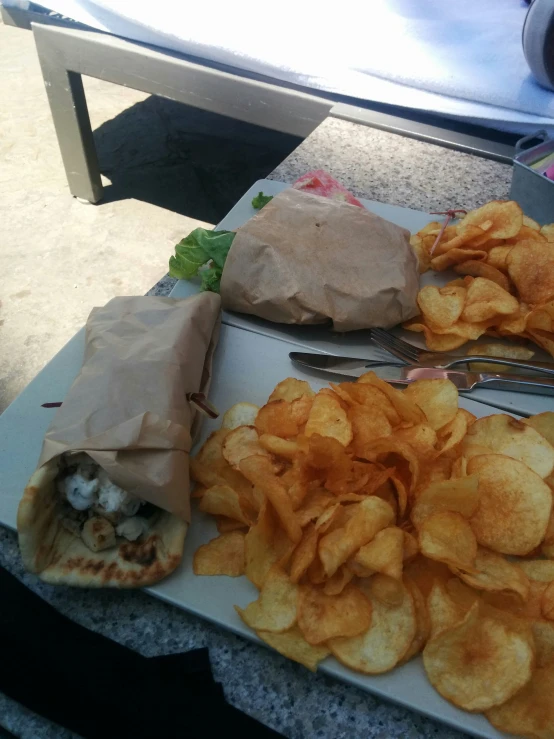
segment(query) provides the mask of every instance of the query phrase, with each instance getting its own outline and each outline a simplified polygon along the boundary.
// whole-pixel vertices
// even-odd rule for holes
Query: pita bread
[[[119,538],[115,547],[93,553],[80,538],[66,530],[62,524],[63,510],[61,497],[56,488],[55,479],[59,471],[58,460],[52,460],[38,469],[31,478],[24,492],[18,511],[17,524],[20,550],[25,567],[48,583],[88,587],[136,588],[150,585],[169,575],[181,561],[188,524],[174,515],[162,510],[151,526],[151,533],[140,541],[129,541]]]

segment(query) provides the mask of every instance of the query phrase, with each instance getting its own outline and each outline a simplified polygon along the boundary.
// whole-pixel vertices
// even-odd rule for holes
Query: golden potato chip
[[[313,672],[317,670],[317,665],[331,653],[326,645],[312,646],[307,643],[297,626],[293,626],[292,628],[282,633],[275,633],[267,631],[257,631],[257,636],[282,655],[303,665]]]
[[[531,229],[536,231],[540,231],[541,228],[539,224],[531,218],[527,216],[524,213],[523,218],[523,226],[524,226]]]
[[[554,447],[554,412],[546,411],[547,412],[540,413],[523,420],[523,422],[533,427],[537,431]]]
[[[529,681],[513,697],[502,704],[490,709],[485,713],[488,719],[498,730],[536,739],[551,739],[554,735],[552,728],[554,724],[554,702],[552,698],[554,691],[554,662],[534,670]]]
[[[224,485],[217,485],[207,489],[199,503],[199,509],[204,512],[214,515],[220,515],[238,521],[249,527],[254,521],[254,512],[246,499],[242,497],[234,490],[228,486]]]
[[[270,401],[258,411],[255,422],[256,431],[261,435],[268,434],[284,438],[288,438],[296,436],[299,431],[298,425],[292,414],[292,403],[283,399]]]
[[[449,249],[444,253],[431,259],[431,266],[433,270],[440,272],[445,270],[457,264],[470,260],[482,260],[486,259],[487,251],[468,248],[458,248],[454,247]]]
[[[443,379],[417,380],[409,385],[404,392],[404,395],[411,399],[424,413],[428,423],[434,430],[438,430],[454,419],[458,409],[458,392],[456,386],[449,380]]]
[[[342,664],[365,674],[377,674],[389,671],[404,657],[414,638],[417,626],[414,602],[410,591],[403,585],[402,601],[397,606],[386,606],[372,594],[371,581],[361,581],[360,588],[369,600],[372,607],[371,627],[359,636],[348,638],[338,638],[330,640],[328,644],[333,654]]]
[[[281,523],[290,539],[295,543],[299,542],[302,536],[302,530],[293,510],[289,495],[277,476],[273,472],[272,462],[269,458],[257,455],[244,458],[240,464],[240,471],[258,488],[262,491],[273,506]]]
[[[478,543],[485,547],[504,554],[525,555],[538,546],[544,537],[552,506],[552,495],[549,488],[537,474],[519,460],[496,454],[476,456],[468,461],[468,473],[479,475],[479,505],[470,522]]]
[[[398,478],[402,463],[395,462],[394,457],[399,457],[406,465],[407,469],[404,478],[410,491],[415,489],[419,479],[420,469],[420,462],[414,450],[408,443],[399,441],[392,437],[379,439],[367,445],[362,456],[372,462],[382,462],[385,464],[395,464],[396,468],[396,473],[395,477]]]
[[[486,230],[490,238],[506,239],[516,236],[519,232],[523,224],[523,214],[519,205],[514,201],[505,201],[495,200],[467,213],[457,225],[457,232],[461,233],[470,225],[482,226],[490,220],[491,224]]]
[[[531,622],[531,625],[536,649],[537,667],[543,667],[554,662],[554,622],[545,620],[536,620]]]
[[[466,337],[455,334],[448,334],[440,335],[436,333],[430,328],[422,322],[422,318],[418,317],[403,324],[403,328],[415,332],[424,333],[427,347],[432,351],[443,352],[448,352],[458,348],[468,341]]]
[[[190,473],[191,479],[203,486],[205,489],[218,485],[226,485],[227,481],[223,476],[211,468],[203,464],[196,458],[190,458]],[[199,498],[203,496],[195,496]]]
[[[464,409],[458,409],[454,418],[440,429],[437,435],[436,449],[439,456],[448,452],[462,442],[467,431],[468,425],[468,416]]]
[[[428,558],[443,562],[451,567],[466,569],[472,569],[474,564],[477,551],[477,542],[471,527],[466,519],[458,513],[444,510],[434,513],[422,521],[419,527],[419,545],[421,553]]]
[[[250,456],[257,455],[265,456],[269,459],[271,455],[260,445],[258,434],[255,428],[250,426],[242,426],[233,430],[228,433],[223,444],[223,456],[232,467],[238,469],[242,460]]]
[[[252,487],[239,471],[231,467],[223,454],[223,446],[230,430],[223,428],[212,433],[198,453],[191,466],[191,475],[207,487],[226,484],[252,501]]]
[[[451,571],[444,563],[428,559],[419,554],[409,562],[405,563],[404,568],[404,577],[414,581],[426,599],[431,591],[433,585],[437,582],[444,584],[452,577]]]
[[[487,256],[487,261],[468,260],[454,266],[454,271],[458,274],[485,278],[495,283],[506,291],[510,292],[510,282],[507,276],[498,269],[490,264]]]
[[[496,246],[489,250],[486,259],[486,264],[487,264],[503,273],[508,273],[507,257],[512,248],[512,245],[499,245],[501,246]]]
[[[318,645],[336,637],[353,637],[363,633],[370,627],[372,615],[372,607],[370,602],[360,589],[352,585],[347,585],[340,595],[326,595],[322,589],[309,585],[304,585],[299,588],[298,609],[298,625],[307,642],[313,645]]]
[[[541,582],[549,582],[554,581],[554,561],[548,560],[539,560],[520,560],[518,564],[520,568],[530,579]]]
[[[388,399],[402,420],[408,422],[416,424],[421,423],[426,421],[425,415],[415,402],[414,402],[401,391],[395,388],[380,378],[373,372],[369,371],[360,377],[357,384],[369,384],[380,390]]]
[[[261,434],[259,438],[260,445],[267,451],[290,460],[294,459],[299,449],[298,444],[294,441],[287,440],[280,437],[269,434]]]
[[[374,385],[364,381],[354,383],[350,382],[332,385],[334,391],[340,395],[341,399],[346,400],[348,405],[358,404],[384,414],[391,425],[395,426],[400,423],[401,419],[397,411],[388,396],[380,389]]]
[[[258,599],[250,604],[243,609],[235,605],[235,609],[245,623],[252,629],[281,633],[288,630],[296,623],[297,613],[298,586],[290,581],[286,573],[279,566],[274,565],[268,573],[262,586]]]
[[[296,399],[291,402],[291,414],[294,421],[297,425],[300,433],[307,422],[312,405],[314,396],[310,395],[304,395],[301,397]]]
[[[480,242],[484,239],[486,240],[491,237],[481,228],[474,225],[470,225],[463,229],[458,229],[456,226],[456,234],[447,241],[441,239],[441,243],[436,248],[434,252],[435,255],[443,254],[452,249],[459,248],[471,244]]]
[[[389,436],[392,432],[392,427],[385,414],[378,409],[357,404],[348,410],[348,417],[352,426],[353,437],[351,446],[353,451],[356,456],[362,456],[364,447],[369,443],[376,439]]]
[[[286,560],[294,548],[294,544],[278,534],[278,526],[272,506],[266,502],[261,509],[257,522],[250,528],[245,537],[245,573],[247,578],[260,590],[272,566],[281,561]]]
[[[228,533],[234,531],[246,531],[248,527],[243,523],[224,516],[218,516],[216,522],[217,529],[220,534]]]
[[[290,572],[290,581],[297,584],[315,558],[317,553],[317,546],[319,533],[314,524],[309,524],[303,532],[302,538],[293,553],[291,561]]]
[[[306,425],[305,432],[305,436],[309,437],[313,434],[334,438],[346,447],[352,441],[352,427],[347,415],[341,406],[339,401],[329,395],[318,393],[314,399]]]
[[[405,585],[412,597],[414,604],[416,623],[416,632],[411,644],[403,658],[400,660],[399,664],[403,664],[409,661],[422,650],[428,639],[430,634],[430,620],[426,602],[416,583],[409,579],[405,579]]]
[[[446,286],[441,288],[431,285],[422,288],[418,293],[417,300],[420,311],[427,321],[439,327],[446,328],[452,325],[460,318],[464,306],[466,291],[465,287],[454,287]]]
[[[402,442],[408,443],[413,450],[421,457],[433,457],[436,453],[435,445],[437,444],[437,434],[433,428],[427,423],[422,423],[406,428],[399,428],[395,430],[395,438]]]
[[[361,547],[373,538],[377,532],[391,524],[394,518],[394,514],[390,506],[379,498],[373,496],[355,505],[354,513],[344,526],[333,531],[326,533],[320,540],[318,550],[325,574],[329,577],[333,575],[341,565]]]
[[[447,511],[459,513],[466,518],[470,518],[476,511],[479,503],[478,475],[472,475],[456,479],[434,482],[419,491],[415,502],[411,510],[411,520],[418,529],[427,517],[437,512]]]
[[[346,565],[342,565],[329,579],[327,579],[323,585],[323,591],[326,595],[331,596],[338,595],[343,592],[344,588],[350,583],[354,576],[354,574],[350,568]]]
[[[479,323],[496,317],[500,315],[510,315],[519,310],[518,300],[507,291],[491,280],[483,277],[477,277],[468,285],[465,304],[461,318],[465,321],[472,323]]]
[[[403,581],[382,573],[374,573],[368,581],[371,592],[372,598],[375,599],[388,606],[393,607],[400,605],[403,601],[405,593],[405,586]]]
[[[418,262],[418,270],[420,274],[425,273],[430,267],[430,255],[421,237],[417,234],[410,237],[410,243],[416,255]]]
[[[514,563],[507,560],[495,552],[479,547],[471,571],[465,571],[461,568],[455,568],[456,574],[466,583],[477,590],[514,592],[523,602],[528,599],[530,587],[529,580],[523,568]]]
[[[551,474],[554,468],[554,449],[544,437],[529,424],[505,414],[497,414],[481,418],[474,422],[468,430],[463,443],[463,455],[469,459],[483,452],[483,448],[488,448],[490,452],[503,455],[519,460],[541,477],[545,478]]]
[[[232,430],[241,426],[253,426],[259,409],[259,406],[246,402],[240,402],[228,409],[225,413],[222,420],[222,429],[227,429]]]
[[[224,575],[232,577],[237,577],[243,575],[245,571],[245,534],[237,531],[224,534],[199,547],[196,551],[193,558],[193,570],[195,575]]]
[[[541,604],[541,608],[543,617],[550,620],[554,620],[554,583],[550,582],[546,588],[543,594]]]
[[[337,500],[336,496],[327,490],[319,487],[309,491],[302,502],[301,507],[296,510],[296,518],[302,528],[309,523],[319,518],[329,506],[336,504]]]
[[[410,532],[403,530],[403,562],[408,562],[414,558],[419,552],[419,546],[417,538]]]
[[[403,564],[404,532],[395,526],[380,530],[371,541],[360,548],[354,556],[354,561],[366,569],[385,574],[399,580],[402,576]]]
[[[517,236],[506,240],[506,244],[516,244],[523,241],[528,241],[528,240],[540,242],[547,242],[545,235],[541,234],[539,230],[528,227],[524,224],[518,233]]]
[[[554,223],[550,223],[552,224],[547,224],[541,227],[540,232],[545,237],[548,242],[554,242]]]
[[[439,482],[443,480],[447,480],[454,476],[452,472],[454,461],[448,456],[437,456],[434,460],[427,462],[423,465],[417,493],[433,482]],[[448,426],[442,428],[447,428]]]
[[[315,394],[308,382],[290,377],[280,382],[279,382],[269,397],[268,402],[282,399],[291,402],[305,395],[311,397],[315,395]]]
[[[505,702],[524,686],[531,676],[534,664],[534,647],[531,629],[511,628],[508,622],[480,614],[480,605],[476,602],[461,622],[431,638],[423,651],[423,662],[429,681],[442,696],[456,705],[468,711],[484,711]]]
[[[554,300],[540,306],[531,311],[527,316],[525,326],[526,333],[540,346],[554,356]]]
[[[451,629],[462,621],[466,612],[466,608],[452,598],[450,594],[447,590],[447,581],[435,580],[428,594],[426,602],[430,626],[429,639],[433,639],[442,633]]]
[[[193,490],[191,493],[191,498],[202,498],[207,489],[207,487],[201,484],[196,483]],[[224,483],[223,479],[221,479],[221,483],[223,484]],[[192,476],[191,474],[191,479],[195,479]]]
[[[516,287],[521,300],[529,304],[539,305],[545,303],[554,298],[554,249],[550,242],[538,242],[534,240],[525,240],[518,243],[513,247],[506,259],[509,274]]]

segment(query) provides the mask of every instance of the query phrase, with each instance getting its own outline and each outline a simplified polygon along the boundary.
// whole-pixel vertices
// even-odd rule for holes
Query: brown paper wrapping
[[[213,293],[202,293],[183,301],[160,297],[116,297],[103,307],[93,309],[87,323],[83,366],[45,436],[38,467],[68,451],[85,451],[106,471],[113,482],[125,490],[190,522],[189,475],[189,454],[192,438],[200,421],[199,412],[187,401],[186,394],[193,392],[207,392],[210,383],[212,356],[218,339],[220,320],[220,297]]]
[[[238,231],[228,255],[221,282],[222,305],[224,309],[255,315],[274,322],[293,324],[320,324],[331,320],[337,332],[374,327],[389,328],[418,314],[416,299],[419,286],[417,259],[409,243],[409,232],[362,208],[344,202],[327,199],[290,188],[280,193]]]

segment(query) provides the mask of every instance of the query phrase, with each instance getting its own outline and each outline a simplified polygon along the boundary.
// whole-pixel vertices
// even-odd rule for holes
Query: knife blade
[[[468,372],[457,370],[423,367],[390,362],[369,360],[313,353],[290,352],[289,357],[294,363],[304,368],[355,379],[372,370],[382,379],[393,384],[407,385],[419,379],[450,379],[459,390],[468,392],[478,387],[544,395],[554,395],[554,378],[510,374],[506,373],[499,374]]]

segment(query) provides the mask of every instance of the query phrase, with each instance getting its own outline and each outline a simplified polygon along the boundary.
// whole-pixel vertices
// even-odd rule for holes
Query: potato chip
[[[456,574],[466,583],[477,590],[514,592],[523,601],[528,600],[530,588],[529,580],[523,568],[514,563],[507,560],[495,552],[479,547],[471,571],[465,572],[463,568],[455,569]]]
[[[489,238],[488,234],[480,227],[474,225],[470,225],[465,228],[461,229],[456,228],[456,234],[448,240],[441,240],[441,242],[436,248],[434,253],[437,255],[445,253],[452,249],[460,248],[475,242],[478,243]]]
[[[365,632],[370,627],[372,616],[372,607],[370,602],[360,589],[352,585],[347,585],[340,595],[326,595],[322,589],[309,585],[304,585],[299,588],[298,609],[298,625],[307,642],[313,645],[318,645],[336,637],[355,637]]]
[[[222,429],[227,429],[232,430],[241,426],[253,426],[259,409],[259,407],[251,403],[245,402],[240,402],[228,409],[225,413],[222,420]]]
[[[382,573],[374,573],[371,577],[371,579],[367,581],[370,585],[372,598],[375,599],[388,606],[393,607],[399,606],[403,601],[405,594],[405,587],[403,581]]]
[[[487,321],[500,315],[510,315],[519,310],[518,300],[507,291],[491,280],[483,277],[476,277],[470,284],[467,289],[466,299],[461,318],[465,321],[472,323]]]
[[[341,565],[361,547],[373,538],[377,532],[391,524],[395,515],[390,506],[379,498],[373,496],[360,503],[355,504],[354,514],[343,527],[327,533],[320,540],[318,549],[320,558],[324,568],[325,574],[329,577],[333,575]]]
[[[421,409],[403,392],[397,389],[378,377],[375,373],[370,371],[360,377],[357,384],[369,384],[380,390],[388,399],[402,420],[408,422],[416,424],[427,421]]]
[[[232,467],[238,469],[242,460],[250,456],[257,455],[265,456],[269,459],[270,455],[259,443],[259,439],[258,434],[255,428],[250,426],[242,426],[233,430],[228,433],[223,444],[223,456]]]
[[[245,623],[252,629],[281,633],[288,630],[295,624],[297,617],[298,586],[290,582],[288,576],[279,566],[274,565],[268,573],[262,586],[258,599],[250,604],[243,609],[235,605],[235,609]]]
[[[479,503],[478,475],[472,475],[456,479],[434,482],[419,491],[415,502],[411,510],[411,520],[418,529],[427,517],[437,512],[448,511],[457,513],[469,519],[476,511]]]
[[[195,575],[224,575],[232,577],[237,577],[243,575],[245,571],[245,534],[237,531],[224,534],[199,547],[196,551],[193,558],[193,570]]]
[[[551,698],[554,694],[554,664],[550,663],[545,666],[535,669],[526,685],[509,700],[487,711],[486,716],[493,726],[499,730],[535,739],[551,739],[554,735],[552,728],[554,724],[554,702]]]
[[[409,385],[403,393],[422,409],[429,424],[434,430],[438,430],[454,419],[458,409],[458,392],[456,386],[449,380],[444,379],[417,380]]]
[[[290,568],[290,580],[294,583],[298,583],[316,557],[319,533],[314,524],[309,524],[303,532],[302,538],[293,553]]]
[[[512,248],[512,245],[502,245],[500,246],[496,246],[489,250],[486,259],[486,264],[487,264],[504,273],[508,273],[507,257]]]
[[[474,564],[477,551],[477,542],[471,527],[466,519],[458,513],[450,511],[439,511],[424,519],[419,526],[419,545],[421,553],[428,558],[443,562],[451,567],[466,569],[472,569]]]
[[[433,583],[427,598],[426,602],[429,618],[430,628],[429,639],[433,639],[442,633],[451,629],[462,621],[466,613],[466,609],[453,599],[447,590],[446,582],[437,580]]]
[[[550,582],[546,588],[543,594],[541,604],[541,608],[543,617],[550,620],[554,620],[554,583]]]
[[[554,412],[546,411],[547,412],[540,413],[523,420],[523,422],[533,427],[537,431],[554,447]]]
[[[496,414],[476,420],[469,429],[463,443],[463,453],[466,458],[470,459],[477,454],[481,454],[484,448],[488,448],[490,452],[507,456],[522,462],[541,477],[545,478],[551,474],[554,468],[554,449],[543,436],[529,424],[505,414]]]
[[[277,536],[278,529],[275,514],[271,505],[266,502],[261,510],[256,524],[250,528],[245,537],[245,573],[248,579],[260,590],[263,585],[268,573],[273,566],[281,560],[286,560],[289,552],[294,549],[294,544],[290,541],[287,547],[287,540]]]
[[[242,497],[234,490],[228,486],[224,485],[217,485],[207,489],[199,503],[199,509],[204,512],[214,515],[220,515],[238,521],[247,526],[251,525],[254,520],[254,512],[246,499]]]
[[[437,334],[430,328],[422,322],[422,318],[419,317],[403,323],[403,328],[415,332],[424,333],[427,347],[430,351],[444,352],[448,352],[458,348],[468,341],[464,336],[460,336],[456,334],[447,334],[441,335]]]
[[[261,435],[268,434],[284,438],[288,438],[296,436],[299,432],[299,428],[297,423],[292,414],[292,403],[284,399],[280,399],[269,402],[259,410],[255,422],[256,431]]]
[[[552,224],[547,224],[541,227],[540,232],[545,237],[548,242],[554,242],[554,223],[550,223]]]
[[[392,427],[385,414],[378,409],[357,404],[348,410],[348,416],[353,431],[352,450],[356,456],[363,456],[364,447],[369,443],[377,439],[389,436],[392,432]]]
[[[410,243],[416,255],[418,262],[418,270],[420,274],[426,273],[430,266],[430,255],[421,237],[416,234],[410,238]]]
[[[223,455],[223,446],[230,430],[222,428],[209,436],[193,461],[191,473],[194,479],[198,479],[207,487],[226,484],[251,500],[252,496],[251,485],[238,470],[232,468]]]
[[[531,677],[534,664],[534,646],[531,630],[510,628],[509,622],[480,614],[480,605],[476,603],[459,624],[443,631],[429,641],[423,651],[423,663],[430,682],[441,695],[456,705],[468,711],[484,711],[505,702],[519,691]]]
[[[338,595],[343,592],[344,588],[350,583],[354,576],[354,574],[350,568],[346,565],[342,565],[330,578],[326,580],[323,586],[323,591],[326,595],[331,596]]]
[[[537,667],[543,667],[554,662],[554,622],[545,620],[536,620],[531,622],[531,625],[536,649]]]
[[[419,546],[417,538],[410,532],[403,530],[403,562],[408,562],[415,558],[419,551]]]
[[[410,592],[404,585],[402,601],[397,606],[387,606],[372,595],[371,582],[361,581],[360,588],[370,601],[372,608],[372,619],[370,628],[359,636],[348,638],[338,638],[330,640],[328,644],[333,654],[342,664],[365,674],[379,674],[391,670],[406,654],[414,638],[417,626],[414,602]]]
[[[243,523],[224,516],[218,516],[216,522],[217,529],[220,534],[228,533],[234,531],[245,531],[248,527]]]
[[[483,250],[470,249],[472,248],[451,248],[444,253],[431,259],[431,266],[433,270],[440,272],[452,267],[457,264],[470,260],[484,260],[487,256],[487,252]]]
[[[468,416],[464,409],[458,409],[454,418],[440,429],[437,436],[437,441],[435,445],[438,456],[445,454],[456,447],[461,443],[467,431],[468,425]]]
[[[255,455],[242,460],[240,464],[240,471],[258,488],[262,491],[273,506],[289,538],[295,543],[299,542],[302,536],[302,530],[294,513],[288,493],[278,478],[273,472],[271,459],[263,456]]]
[[[336,504],[337,500],[336,496],[332,493],[322,488],[318,487],[313,489],[308,492],[301,505],[296,512],[296,518],[302,528],[309,523],[319,518],[329,506]]]
[[[525,303],[537,305],[545,303],[554,298],[554,249],[549,242],[538,242],[534,240],[521,241],[512,248],[506,260],[509,274],[517,289],[520,297]]]
[[[509,293],[511,285],[508,277],[495,267],[490,264],[487,256],[487,261],[468,260],[454,266],[454,270],[457,274],[468,275],[475,277],[481,277],[489,280],[495,283]]]
[[[416,621],[416,632],[411,644],[403,658],[400,660],[399,664],[403,664],[409,661],[422,650],[428,639],[430,634],[430,620],[426,602],[416,583],[409,579],[405,579],[405,585],[413,598]]]
[[[307,422],[312,405],[314,396],[310,395],[304,395],[301,397],[296,399],[291,402],[291,414],[294,421],[297,425],[299,429],[299,432],[302,432],[304,427]]]
[[[486,230],[490,238],[494,238],[505,239],[514,237],[518,234],[523,224],[523,214],[519,205],[514,201],[505,201],[495,200],[467,213],[457,225],[457,232],[461,234],[468,225],[474,225],[481,226],[490,220],[491,224]]]
[[[524,213],[523,218],[523,226],[524,226],[531,229],[536,231],[540,231],[540,225],[535,221],[531,218],[527,216]]]
[[[280,437],[269,434],[262,434],[259,438],[260,445],[267,451],[290,460],[294,459],[299,450],[298,444],[294,441],[287,440]]]
[[[525,555],[539,545],[544,536],[552,507],[552,495],[549,488],[537,474],[519,460],[496,454],[476,456],[468,461],[468,473],[479,475],[479,506],[470,522],[479,544],[498,552],[508,554]]]
[[[385,574],[399,580],[402,576],[403,564],[404,532],[396,527],[389,527],[378,532],[370,542],[361,547],[354,556],[354,561],[366,569]]]
[[[410,491],[416,488],[419,479],[420,469],[420,462],[415,452],[411,446],[405,442],[399,441],[392,437],[379,439],[367,445],[362,456],[372,462],[394,463],[394,457],[399,457],[402,461],[406,463],[405,480]],[[396,479],[401,469],[401,464],[396,461]]]
[[[279,382],[269,397],[268,402],[271,402],[277,400],[283,400],[291,402],[305,395],[312,398],[315,394],[308,382],[290,377],[280,382]]]
[[[521,569],[530,579],[541,582],[549,582],[554,581],[554,561],[536,559],[538,560],[521,560],[517,563]]]
[[[428,559],[419,554],[411,561],[404,565],[404,577],[414,581],[415,582],[425,598],[427,598],[432,589],[433,585],[437,582],[444,584],[452,577],[451,571],[444,563]]]
[[[436,453],[435,445],[437,444],[437,434],[433,428],[427,423],[422,423],[406,428],[399,428],[395,430],[395,438],[402,442],[406,442],[415,451],[418,456],[426,458],[434,457]]]
[[[446,286],[441,288],[431,285],[422,288],[418,293],[417,300],[420,311],[427,321],[439,327],[446,328],[456,322],[460,317],[464,306],[466,291],[465,287],[454,287]]]
[[[400,416],[387,395],[380,389],[374,385],[364,381],[352,382],[342,383],[338,385],[332,384],[333,389],[350,406],[358,404],[377,412],[384,414],[391,425],[395,426],[401,422]]]
[[[341,406],[339,401],[329,395],[318,393],[314,399],[306,425],[305,432],[305,436],[309,437],[313,434],[335,438],[339,442],[346,447],[352,441],[352,426],[345,411]]]
[[[292,628],[282,633],[275,633],[267,631],[256,631],[258,637],[282,655],[303,665],[313,672],[317,670],[317,665],[331,653],[326,645],[312,646],[307,643],[298,627],[294,625]]]

